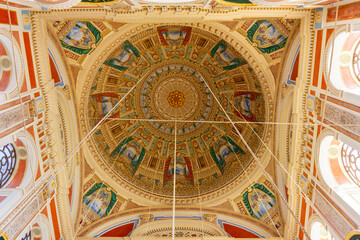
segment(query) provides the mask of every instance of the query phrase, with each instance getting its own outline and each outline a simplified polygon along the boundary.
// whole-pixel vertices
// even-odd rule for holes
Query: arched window
[[[355,183],[359,188],[360,186],[360,158],[359,151],[344,143],[341,149],[341,157],[343,166],[345,171],[353,183]]]
[[[321,175],[322,175],[325,181],[341,198],[344,201],[354,210],[359,214],[360,212],[360,188],[359,184],[360,180],[360,164],[359,151],[349,145],[338,140],[331,136],[326,136],[322,141],[320,147],[320,154],[319,159]]]
[[[337,90],[341,90],[346,92],[355,94],[360,95],[360,33],[354,33],[342,32],[335,37],[334,42],[329,42],[328,45],[327,57],[325,72],[325,76],[330,80],[330,84]]]
[[[0,188],[1,188],[8,182],[12,175],[14,171],[16,164],[16,152],[14,147],[13,144],[7,144],[0,148],[0,159],[1,163],[0,176]]]
[[[310,236],[312,240],[334,240],[334,239],[331,235],[326,229],[320,222],[314,221],[311,227]]]

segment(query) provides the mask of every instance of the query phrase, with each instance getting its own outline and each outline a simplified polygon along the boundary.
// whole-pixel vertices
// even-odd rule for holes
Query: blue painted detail
[[[50,56],[52,59],[55,65],[57,71],[60,78],[60,82],[56,83],[55,86],[64,86],[64,80],[61,74],[61,71],[60,71],[57,63],[54,57],[54,56],[49,48],[48,47],[48,51],[50,55]]]
[[[204,219],[200,216],[175,216],[175,219],[193,219],[202,220]],[[174,217],[170,216],[160,216],[158,217],[154,217],[154,221],[164,219],[171,219]]]
[[[45,102],[43,97],[40,97],[36,98],[36,110],[38,114],[44,112],[45,110]],[[41,107],[39,106],[42,105]]]
[[[291,75],[291,74],[293,70],[297,55],[298,55],[300,49],[300,45],[299,45],[296,51],[295,56],[292,61],[291,66],[291,68],[287,77],[287,82],[285,82],[289,85],[296,85],[296,82],[290,79]]]
[[[118,224],[115,225],[111,227],[106,229],[99,233],[93,236],[93,238],[96,238],[109,231],[120,226],[128,224],[134,222],[134,225],[133,230],[136,229],[136,228],[139,223],[139,219],[136,219],[132,220]],[[130,236],[132,232],[128,234],[128,238]]]
[[[28,10],[21,10],[22,15],[26,14],[27,16],[28,14],[29,19],[29,23],[31,24],[27,25],[23,24],[23,26],[24,30],[28,30],[31,31],[32,29],[31,23],[30,20],[30,11]]]
[[[266,236],[264,236],[258,233],[253,230],[241,225],[235,224],[235,223],[220,219],[218,219],[218,223],[220,227],[224,230],[223,222],[224,223],[225,223],[241,228],[246,230],[260,237],[261,238],[266,238]],[[228,233],[227,235],[230,237],[231,237]]]
[[[316,8],[315,13],[315,20],[314,23],[315,29],[321,29],[322,27],[322,19],[320,19],[318,21],[317,16],[319,14],[316,14],[318,12],[323,11],[323,8]],[[322,16],[320,17],[322,18]]]

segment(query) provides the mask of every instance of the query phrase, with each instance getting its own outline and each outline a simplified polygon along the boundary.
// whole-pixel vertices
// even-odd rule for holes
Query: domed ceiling
[[[217,36],[203,30],[186,26],[171,25],[157,27],[132,36],[112,50],[94,77],[87,101],[88,117],[88,129],[93,128],[125,95],[130,89],[136,86],[115,109],[94,134],[92,140],[102,157],[117,173],[125,182],[140,189],[160,196],[169,197],[173,194],[174,173],[176,173],[176,197],[192,197],[214,191],[226,185],[241,175],[252,159],[250,154],[211,93],[213,92],[232,119],[254,152],[258,151],[261,142],[246,122],[262,137],[267,126],[259,123],[266,121],[267,111],[261,85],[249,63],[229,44]],[[177,141],[176,167],[174,168],[175,130]]]

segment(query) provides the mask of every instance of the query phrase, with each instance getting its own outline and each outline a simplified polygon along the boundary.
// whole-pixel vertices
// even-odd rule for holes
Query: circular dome
[[[213,192],[222,188],[237,179],[253,160],[250,154],[218,104],[217,99],[236,124],[241,133],[254,152],[259,151],[260,141],[253,132],[252,127],[261,138],[268,126],[256,123],[266,121],[267,111],[262,87],[253,69],[240,53],[224,40],[206,31],[186,26],[172,25],[157,27],[134,35],[112,49],[92,80],[86,105],[88,130],[92,129],[100,120],[110,112],[108,117],[93,135],[91,142],[103,161],[115,171],[118,177],[132,189],[136,189],[163,197],[172,197],[174,174],[176,174],[176,196],[180,198],[189,198]],[[174,164],[175,132],[176,130],[176,160]],[[125,96],[134,86],[134,90]],[[243,122],[250,122],[251,127]]]

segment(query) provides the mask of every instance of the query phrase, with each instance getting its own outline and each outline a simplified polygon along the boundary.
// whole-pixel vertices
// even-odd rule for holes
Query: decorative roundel
[[[189,122],[181,122],[177,123],[177,139],[188,139],[196,136],[201,132],[205,130],[203,121],[211,120],[214,116],[217,109],[212,107],[215,103],[213,97],[210,92],[205,83],[202,75],[194,69],[195,64],[192,69],[187,61],[176,60],[176,61],[171,60],[149,72],[149,74],[139,86],[135,92],[135,97],[136,101],[135,107],[141,118],[152,119],[177,120],[192,120]],[[174,138],[174,132],[175,126],[174,121],[160,122],[150,122],[144,121],[143,124],[154,132],[154,134],[161,136],[171,142]],[[209,84],[214,87],[212,83]]]
[[[19,156],[19,157],[24,158],[28,157],[27,156],[27,150],[25,148],[21,147],[19,148],[18,148],[17,152]]]
[[[33,238],[37,238],[41,239],[41,230],[40,226],[34,226],[32,229],[32,234]]]
[[[265,97],[260,83],[250,64],[230,45],[220,38],[206,31],[186,26],[173,25],[157,27],[135,35],[118,45],[110,53],[99,69],[91,85],[86,106],[88,129],[92,129],[105,116],[109,116],[93,135],[91,144],[97,148],[102,160],[108,163],[123,181],[139,189],[165,197],[172,197],[174,176],[176,173],[176,197],[192,197],[212,192],[225,186],[241,175],[244,170],[251,162],[252,158],[242,141],[219,106],[218,100],[233,120],[253,151],[257,152],[260,146],[260,141],[249,126],[240,122],[248,121],[260,137],[268,126],[256,123],[266,121]],[[136,84],[136,88],[125,97],[124,96]],[[177,149],[175,158],[175,144]]]

